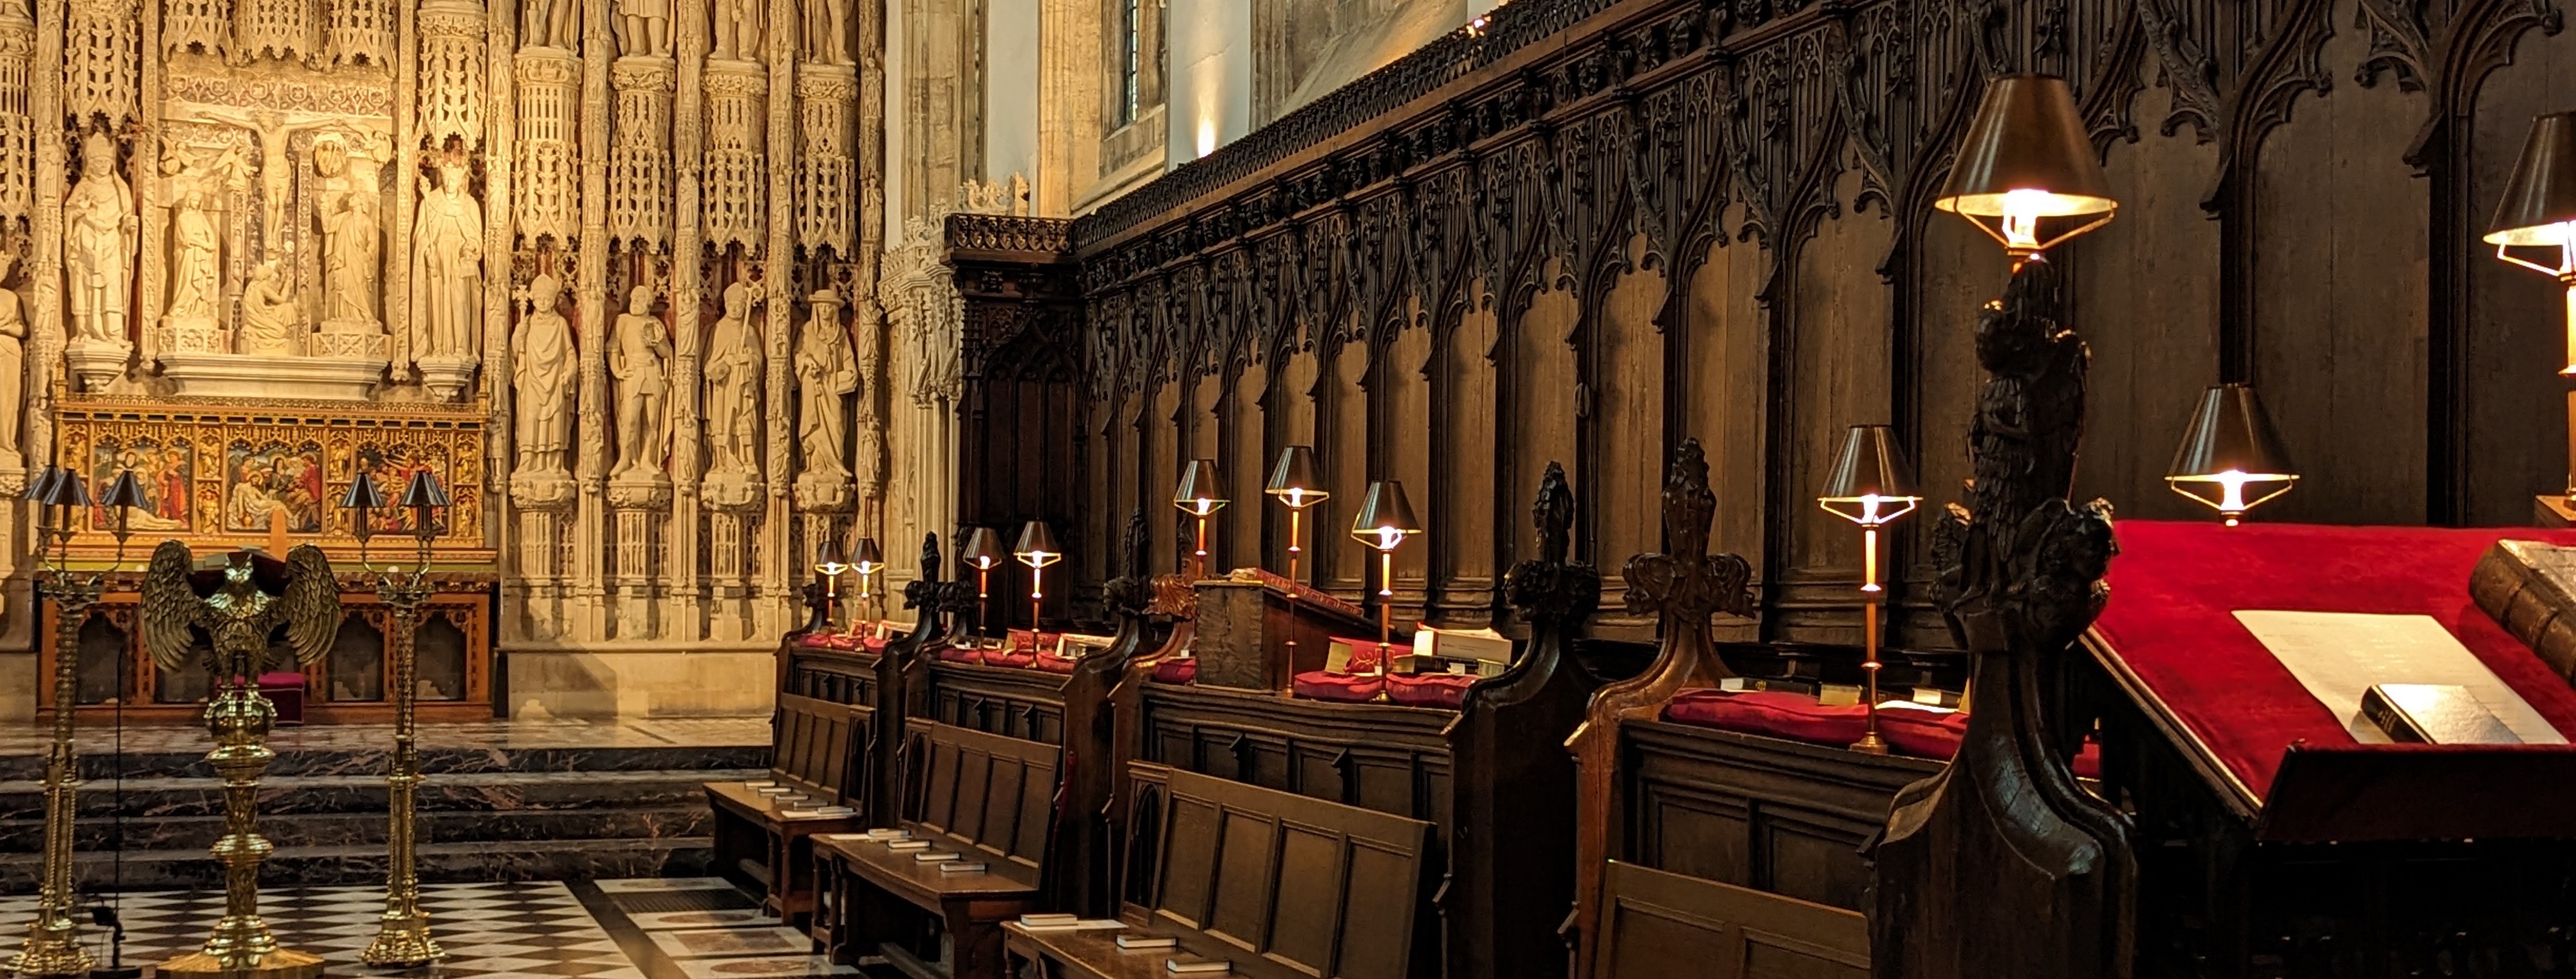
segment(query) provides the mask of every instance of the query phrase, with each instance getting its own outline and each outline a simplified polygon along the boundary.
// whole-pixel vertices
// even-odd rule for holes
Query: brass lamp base
[[[446,953],[430,934],[428,913],[416,911],[407,916],[388,914],[382,919],[380,932],[362,954],[361,959],[367,966],[375,968],[410,968],[443,959]]]
[[[326,973],[322,957],[290,949],[278,948],[256,956],[223,957],[201,951],[169,960],[157,966],[159,975],[173,979],[318,979]]]
[[[1890,747],[1880,736],[1876,731],[1870,731],[1861,740],[1849,746],[1852,751],[1877,755],[1885,755],[1890,753]]]
[[[73,919],[64,916],[52,929],[41,919],[30,928],[27,940],[7,970],[24,979],[35,977],[86,977],[96,964],[93,956],[79,942]]]

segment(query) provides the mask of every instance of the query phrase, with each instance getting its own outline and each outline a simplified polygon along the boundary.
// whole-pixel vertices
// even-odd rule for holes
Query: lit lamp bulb
[[[837,540],[827,538],[819,547],[814,569],[824,580],[827,598],[837,598],[837,578],[849,570],[843,549]]]
[[[1391,637],[1392,559],[1395,549],[1409,538],[1422,532],[1399,481],[1388,480],[1371,483],[1350,531],[1353,538],[1377,550],[1381,556],[1380,586],[1377,593],[1380,616],[1379,668],[1381,676],[1385,673]]]
[[[1032,587],[1030,595],[1032,613],[1031,629],[1034,633],[1039,627],[1042,617],[1043,586],[1042,581],[1043,569],[1061,559],[1064,554],[1052,537],[1051,531],[1045,522],[1033,520],[1026,523],[1013,552],[1017,560],[1032,569]]]
[[[1229,502],[1220,489],[1214,459],[1193,459],[1186,465],[1172,501],[1175,506],[1194,517],[1196,522],[1196,545],[1194,551],[1195,579],[1207,578],[1207,532],[1209,518]]]
[[[1311,446],[1292,445],[1284,448],[1263,491],[1278,500],[1291,511],[1291,526],[1288,538],[1290,565],[1288,578],[1293,583],[1299,579],[1299,562],[1302,552],[1302,510],[1326,501],[1331,495],[1317,478]]]
[[[1865,729],[1863,738],[1850,746],[1853,750],[1877,754],[1888,753],[1888,746],[1878,733],[1877,718],[1879,659],[1879,609],[1884,600],[1878,558],[1880,529],[1913,512],[1920,504],[1911,469],[1888,425],[1855,425],[1850,428],[1836,464],[1818,501],[1821,509],[1861,526],[1864,536],[1862,593],[1864,614]]]
[[[977,572],[978,630],[989,637],[989,572],[1001,563],[1003,558],[996,533],[989,527],[975,527],[960,552],[960,561]]]
[[[861,592],[859,597],[863,605],[873,600],[872,579],[884,566],[880,547],[873,537],[862,537],[857,540],[852,557],[851,569],[859,575]],[[861,615],[854,613],[851,619],[851,630],[855,635],[859,630]],[[868,610],[873,617],[880,617],[872,608]]]
[[[2235,383],[2216,385],[2206,391],[2165,478],[2172,490],[2219,511],[2226,526],[2237,526],[2245,513],[2291,490],[2299,478],[2253,388]]]
[[[2555,277],[2565,289],[2565,325],[2568,353],[2560,374],[2576,382],[2576,111],[2537,116],[2484,241],[2497,247],[2498,259]],[[2567,395],[2570,428],[2568,498],[2576,501],[2576,386]],[[2531,254],[2516,254],[2518,248]]]
[[[2063,78],[2021,74],[1991,81],[1934,207],[1961,215],[2004,245],[2017,264],[2078,235],[2097,229],[2112,219],[2117,207]]]

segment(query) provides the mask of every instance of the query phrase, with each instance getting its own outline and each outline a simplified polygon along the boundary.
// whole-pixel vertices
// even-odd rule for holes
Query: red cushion
[[[1461,706],[1466,691],[1478,678],[1471,676],[1447,674],[1426,674],[1415,676],[1391,674],[1386,679],[1388,697],[1392,702],[1413,706],[1436,707],[1455,709]]]
[[[302,672],[288,671],[277,671],[260,674],[257,684],[262,690],[285,689],[303,690],[306,685],[306,677]]]
[[[1717,690],[1690,690],[1677,694],[1666,710],[1666,718],[1672,721],[1830,746],[1847,746],[1861,739],[1866,731],[1863,706],[1825,707],[1804,694],[1766,691],[1732,692]]]
[[[989,666],[1013,668],[1024,668],[1032,665],[1036,657],[1034,653],[1017,651],[986,650],[983,657],[983,664]]]
[[[955,663],[978,664],[985,662],[982,651],[971,647],[947,646],[940,649],[939,656],[942,661]]]
[[[1069,674],[1074,670],[1077,660],[1049,655],[1040,655],[1035,657],[1033,665],[1039,670],[1052,673]]]
[[[1194,657],[1178,657],[1164,660],[1155,664],[1152,675],[1153,682],[1186,685],[1194,683],[1198,671],[1197,662]]]
[[[1900,753],[1912,756],[1945,760],[1956,754],[1966,728],[1968,715],[1962,713],[1925,710],[1907,707],[1886,707],[1879,712],[1879,727],[1883,738]]]
[[[1291,683],[1294,696],[1325,701],[1358,702],[1374,700],[1384,685],[1379,677],[1329,673],[1322,671],[1310,671],[1297,674]]]
[[[890,641],[884,638],[869,637],[862,640],[861,645],[868,651],[874,653],[882,653]]]
[[[2111,651],[2207,750],[2258,796],[2267,796],[2289,744],[2352,747],[2350,734],[2231,613],[2247,609],[2429,615],[2560,731],[2576,733],[2576,691],[2474,604],[2467,591],[2471,570],[2492,542],[2507,537],[2576,546],[2576,532],[2495,528],[2357,527],[2251,523],[2231,529],[2217,524],[2128,520],[2116,525],[2122,552],[2110,565],[2111,601],[2095,627]],[[2406,746],[2370,746],[2369,750],[2404,750]]]

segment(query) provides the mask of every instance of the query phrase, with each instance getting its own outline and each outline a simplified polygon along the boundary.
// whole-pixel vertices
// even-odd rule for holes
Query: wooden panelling
[[[1452,759],[1443,731],[1456,716],[1453,712],[1386,705],[1344,704],[1289,699],[1273,694],[1149,683],[1142,691],[1142,760],[1445,825],[1450,822]]]
[[[1527,515],[1547,461],[1562,462],[1570,484],[1582,485],[1582,462],[1576,440],[1577,419],[1576,364],[1569,341],[1581,315],[1580,296],[1570,288],[1549,288],[1531,297],[1507,338],[1509,361],[1504,398],[1511,424],[1506,450],[1497,453],[1497,469],[1509,497],[1508,513]],[[1577,558],[1616,565],[1622,558],[1592,554],[1592,542],[1578,532],[1575,544]],[[1507,554],[1519,555],[1528,546],[1515,535],[1506,538]],[[1541,279],[1571,287],[1571,283],[1560,277]]]
[[[2463,407],[2460,465],[2448,473],[2463,490],[2461,512],[2454,518],[2468,525],[2512,525],[2530,521],[2533,494],[2566,489],[2567,420],[2564,408],[2565,382],[2553,373],[2567,358],[2562,290],[2544,276],[2494,260],[2492,248],[2473,241],[2492,218],[2533,113],[2576,109],[2576,52],[2576,30],[2523,33],[2511,48],[2512,67],[2498,71],[2474,88],[2473,115],[2450,130],[2470,136],[2464,212],[2453,216],[2463,230],[2467,279],[2461,320],[2464,355],[2456,376]]]
[[[1847,169],[1836,182],[1832,201],[1845,212],[1839,220],[1820,220],[1811,237],[1799,245],[1787,290],[1790,312],[1775,311],[1785,329],[1786,358],[1774,351],[1775,383],[1782,389],[1788,412],[1770,421],[1774,439],[1780,439],[1772,468],[1782,482],[1771,487],[1777,522],[1770,540],[1786,550],[1774,556],[1768,579],[1773,611],[1772,638],[1806,641],[1857,642],[1857,631],[1839,611],[1857,590],[1861,540],[1853,528],[1817,509],[1813,499],[1830,473],[1849,425],[1892,421],[1892,295],[1888,283],[1869,271],[1884,259],[1893,238],[1893,224],[1879,207],[1860,210],[1861,174]]]
[[[1941,768],[1939,764],[1918,759],[1869,755],[1668,723],[1623,723],[1618,797],[1629,809],[1615,815],[1625,844],[1612,859],[1854,910],[1863,908],[1872,874],[1861,847],[1879,831],[1896,790]]]
[[[1327,369],[1318,386],[1318,418],[1330,424],[1329,430],[1317,433],[1318,474],[1334,495],[1308,512],[1309,582],[1347,601],[1362,602],[1364,584],[1375,580],[1367,550],[1347,536],[1370,480],[1371,438],[1368,381],[1373,353],[1366,338],[1353,337],[1333,348],[1324,362]]]
[[[1668,452],[1665,441],[1665,335],[1656,320],[1669,296],[1662,270],[1648,268],[1621,275],[1602,298],[1588,336],[1593,378],[1587,382],[1581,408],[1586,417],[1588,463],[1583,472],[1592,478],[1576,482],[1578,498],[1602,498],[1604,503],[1587,511],[1594,519],[1578,533],[1594,539],[1590,552],[1614,566],[1627,555],[1656,550],[1659,544],[1655,522],[1638,518],[1655,511]],[[1621,603],[1625,581],[1613,575],[1604,582],[1598,627],[1621,629],[1633,638],[1651,637],[1650,621],[1627,618]],[[1626,244],[1632,255],[1644,252],[1646,241],[1640,235]]]
[[[1759,239],[1738,240],[1725,230],[1743,227],[1745,210],[1738,204],[1716,219],[1720,234],[1692,279],[1685,298],[1687,325],[1674,331],[1676,345],[1685,351],[1676,383],[1687,406],[1684,436],[1700,438],[1709,465],[1712,491],[1719,503],[1711,531],[1710,550],[1741,555],[1751,563],[1759,585],[1765,566],[1764,506],[1767,490],[1763,446],[1770,410],[1765,383],[1770,345],[1768,315],[1756,296],[1771,260]],[[1720,639],[1750,639],[1750,626],[1732,626],[1719,633]]]
[[[1383,386],[1383,391],[1372,390],[1372,401],[1382,412],[1378,425],[1380,454],[1372,468],[1376,478],[1400,480],[1417,516],[1427,520],[1427,508],[1432,502],[1431,454],[1432,424],[1430,371],[1433,335],[1429,329],[1414,328],[1398,331],[1381,354],[1382,362],[1374,384]],[[1395,557],[1395,615],[1398,621],[1417,620],[1423,615],[1430,553],[1439,542],[1416,540],[1399,548]],[[1361,549],[1368,563],[1372,595],[1377,575],[1376,560]]]
[[[1434,388],[1440,436],[1431,447],[1432,481],[1425,499],[1432,507],[1423,519],[1445,531],[1430,549],[1439,562],[1433,572],[1439,591],[1434,618],[1466,625],[1483,625],[1494,606],[1498,534],[1515,537],[1527,531],[1521,520],[1496,521],[1497,467],[1491,464],[1497,448],[1495,349],[1498,319],[1490,304],[1462,311],[1448,336],[1438,344]],[[1469,295],[1481,295],[1481,284],[1469,287]]]
[[[1869,945],[1865,920],[1855,912],[1800,902],[1761,892],[1624,863],[1610,864],[1604,894],[1603,942],[1592,975],[1606,979],[1658,979],[1685,975],[1726,979],[1867,979],[1869,971]]]
[[[1052,800],[1056,792],[1060,749],[1053,745],[937,724],[918,724],[908,735],[906,821],[942,838],[935,845],[954,845],[971,859],[988,861],[993,873],[1034,884],[1045,851]]]
[[[1235,567],[1262,564],[1263,518],[1275,507],[1262,492],[1275,451],[1268,438],[1269,424],[1264,406],[1271,374],[1267,367],[1255,364],[1241,369],[1229,409],[1234,413],[1234,440],[1220,464],[1221,476],[1231,502],[1212,525],[1211,533],[1219,536],[1212,544],[1210,572],[1216,575]]]

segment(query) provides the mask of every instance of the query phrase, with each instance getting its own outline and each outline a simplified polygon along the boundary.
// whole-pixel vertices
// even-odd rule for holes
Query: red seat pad
[[[1026,652],[995,650],[986,650],[981,663],[988,666],[1011,668],[1024,668],[1032,666],[1036,658],[1034,653]]]
[[[1038,669],[1045,672],[1064,674],[1072,673],[1078,660],[1042,654],[1035,657],[1034,665]]]
[[[861,645],[868,651],[874,653],[882,653],[890,641],[884,638],[868,637],[861,640]]]
[[[1164,660],[1155,664],[1152,675],[1153,682],[1182,685],[1193,684],[1198,671],[1197,662],[1194,657],[1179,657]]]
[[[974,648],[953,646],[947,646],[940,649],[939,657],[942,661],[955,663],[980,664],[985,661],[982,651]]]
[[[1465,693],[1478,679],[1472,676],[1445,674],[1425,674],[1414,676],[1392,674],[1386,677],[1387,693],[1390,701],[1404,705],[1456,709],[1462,705]]]
[[[1828,707],[1820,705],[1813,696],[1788,692],[1762,691],[1734,692],[1706,689],[1679,692],[1666,708],[1665,718],[1675,722],[1830,746],[1847,746],[1860,740],[1865,732],[1864,708],[1860,706]]]
[[[2510,528],[2351,527],[2253,523],[2230,529],[2214,522],[2131,521],[2115,525],[2122,553],[2109,564],[2110,601],[2094,628],[2096,641],[2258,799],[2267,797],[2288,745],[2348,746],[2355,743],[2341,725],[2231,614],[2239,609],[2426,615],[2435,619],[2562,733],[2576,732],[2576,691],[2474,604],[2467,591],[2473,565],[2496,540],[2507,537],[2576,546],[2576,532]]]
[[[1374,700],[1382,687],[1381,677],[1373,675],[1364,676],[1310,671],[1296,674],[1292,681],[1292,693],[1298,697],[1327,701],[1356,702]]]

